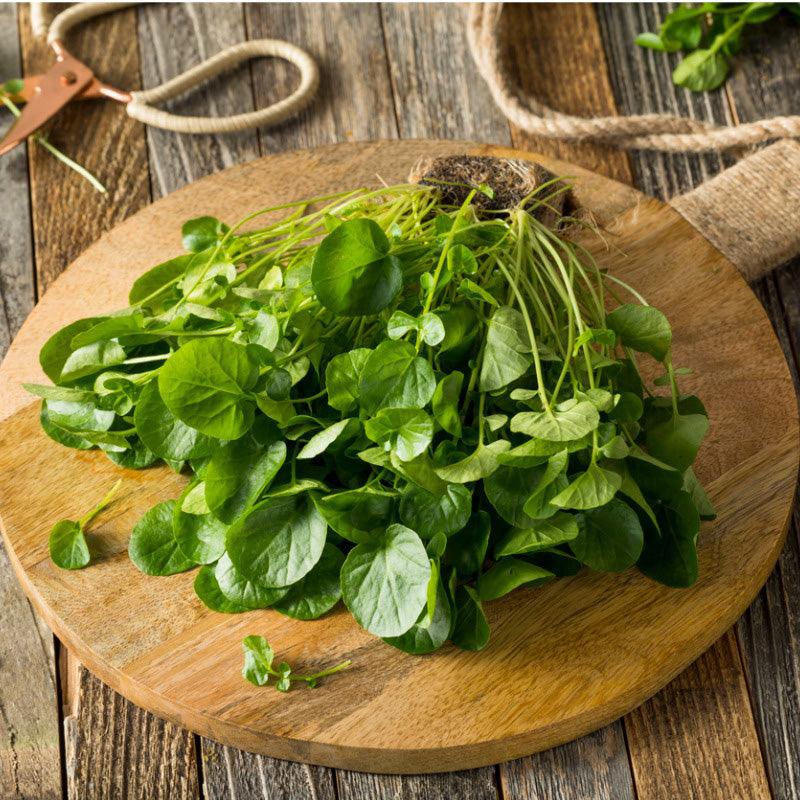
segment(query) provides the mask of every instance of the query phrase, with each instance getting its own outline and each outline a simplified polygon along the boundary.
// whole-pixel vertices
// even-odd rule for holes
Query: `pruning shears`
[[[230,47],[160,86],[146,90],[129,92],[109,85],[98,79],[90,68],[69,52],[64,45],[64,38],[69,29],[89,19],[136,3],[81,3],[69,8],[54,19],[48,31],[48,44],[55,53],[56,61],[46,73],[5,83],[5,92],[11,102],[18,105],[24,104],[21,113],[0,143],[0,155],[5,154],[41,128],[70,103],[76,100],[106,98],[125,105],[128,115],[146,124],[180,133],[224,133],[275,124],[293,115],[313,97],[319,82],[319,75],[316,63],[305,51],[285,41],[265,39],[249,41]],[[289,61],[300,69],[301,83],[291,95],[270,106],[246,113],[221,118],[181,116],[164,111],[152,105],[172,98],[187,91],[246,60],[265,56],[275,56]]]

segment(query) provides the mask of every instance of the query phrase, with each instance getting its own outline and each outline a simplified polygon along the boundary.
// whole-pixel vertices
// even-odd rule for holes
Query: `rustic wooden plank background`
[[[620,721],[576,742],[498,767],[453,774],[405,777],[366,775],[290,763],[244,753],[192,735],[131,705],[93,677],[63,651],[32,613],[0,552],[0,711],[0,798],[267,798],[364,800],[374,798],[582,798],[772,798],[800,799],[800,515],[796,512],[784,552],[764,590],[735,628],[662,692]],[[242,38],[282,37],[307,48],[322,66],[321,92],[313,106],[277,128],[225,137],[182,137],[143,128],[106,102],[65,110],[52,133],[52,141],[95,172],[110,189],[103,197],[32,144],[0,159],[0,355],[39,295],[70,261],[103,232],[150,201],[208,173],[273,152],[351,139],[429,137],[482,139],[556,154],[665,198],[686,191],[730,163],[730,157],[622,153],[605,147],[544,142],[511,127],[495,108],[467,53],[461,7],[450,5],[237,4],[144,6],[89,23],[69,38],[74,50],[104,78],[125,88],[150,87]],[[778,20],[754,35],[725,91],[695,96],[671,85],[671,58],[633,47],[635,33],[654,29],[670,4],[572,5],[508,6],[504,19],[506,53],[520,85],[563,111],[585,114],[675,112],[723,123],[796,112],[800,98],[797,28]],[[180,112],[226,114],[271,102],[291,90],[295,78],[290,67],[261,60],[173,105]],[[797,378],[800,352],[800,276],[791,263],[753,286],[766,308]],[[51,60],[44,46],[32,37],[26,8],[0,4],[0,77],[41,70]]]

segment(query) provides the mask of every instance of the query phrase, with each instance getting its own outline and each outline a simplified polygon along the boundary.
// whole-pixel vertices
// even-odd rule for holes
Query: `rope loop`
[[[183,134],[208,134],[236,132],[251,128],[274,125],[294,115],[312,99],[319,85],[319,72],[316,62],[306,51],[286,41],[269,39],[260,39],[241,43],[228,48],[161,85],[146,90],[131,92],[131,100],[126,107],[129,116],[148,125]],[[183,116],[161,110],[154,105],[186,92],[247,60],[261,57],[277,57],[292,63],[300,71],[300,83],[291,95],[269,106],[245,113],[224,117]],[[134,2],[87,2],[74,5],[57,15],[50,25],[47,39],[49,44],[64,39],[69,30],[88,19],[138,4]],[[37,4],[36,17],[40,22],[43,17],[42,4]]]
[[[770,118],[737,126],[720,126],[692,119],[670,115],[652,114],[618,117],[584,118],[561,113],[532,97],[520,99],[501,60],[499,37],[502,3],[469,5],[468,10],[468,39],[472,56],[497,105],[511,122],[532,134],[549,138],[578,142],[593,141],[612,145],[622,148],[680,152],[718,150],[746,147],[776,139],[800,137],[800,116]]]

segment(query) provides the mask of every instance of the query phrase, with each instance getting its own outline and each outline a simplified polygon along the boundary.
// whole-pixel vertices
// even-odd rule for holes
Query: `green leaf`
[[[325,544],[321,557],[309,573],[291,587],[286,595],[274,605],[275,609],[292,618],[303,620],[317,619],[335,606],[341,597],[341,592],[339,576],[344,560],[342,553],[333,544]]]
[[[130,290],[128,299],[131,306],[136,305],[152,297],[151,302],[168,288],[177,283],[177,279],[184,273],[195,258],[193,254],[185,254],[162,263],[150,269],[135,280]]]
[[[428,361],[418,356],[413,346],[407,342],[397,341],[383,341],[369,356],[361,376],[359,388],[359,403],[368,413],[374,414],[382,408],[422,408],[430,402],[434,393],[436,384],[432,369]]]
[[[362,488],[314,498],[318,509],[332,529],[342,537],[357,544],[374,540],[380,537],[390,522],[394,503],[394,493],[368,488]]]
[[[62,382],[71,382],[119,364],[126,360],[126,352],[115,340],[98,342],[75,349],[67,356],[58,380]]]
[[[477,272],[478,268],[478,264],[474,254],[469,248],[462,244],[456,244],[449,248],[447,254],[447,268],[452,275],[458,275],[463,273],[468,274],[473,274]]]
[[[465,650],[474,651],[482,650],[489,641],[490,629],[481,605],[475,590],[468,586],[459,586],[455,594],[455,607],[456,621],[451,636],[452,643]]]
[[[579,531],[578,537],[569,542],[570,549],[581,562],[598,571],[611,572],[620,572],[635,564],[641,554],[644,540],[643,532],[636,513],[622,500],[613,498],[604,506],[578,515]]]
[[[640,352],[645,352],[662,362],[670,351],[672,336],[670,325],[663,313],[652,307],[633,304],[623,304],[606,316],[606,325],[616,332],[625,346]]]
[[[78,320],[60,329],[47,340],[41,349],[39,355],[39,362],[44,372],[53,383],[59,383],[63,368],[67,360],[73,351],[72,340],[78,334],[91,328],[103,319],[103,317],[93,317]]]
[[[430,616],[425,608],[419,619],[410,629],[400,636],[384,638],[385,642],[405,652],[416,655],[426,654],[435,651],[448,640],[452,624],[452,612],[446,588],[438,572],[431,577],[435,579],[434,609]]]
[[[591,401],[581,401],[564,410],[533,412],[520,412],[511,418],[511,431],[549,441],[566,442],[578,440],[590,433],[598,427],[600,420],[598,410]]]
[[[419,331],[424,342],[431,346],[439,345],[445,337],[445,328],[440,318],[435,313],[427,313],[418,318],[412,316],[400,310],[396,310],[390,318],[387,324],[387,331],[390,338],[394,340],[399,339],[410,331]]]
[[[236,569],[226,552],[218,561],[214,570],[214,576],[220,591],[228,602],[245,609],[257,609],[269,607],[284,597],[289,590],[288,587],[278,587],[270,586],[262,581],[249,579]]]
[[[715,89],[722,85],[727,77],[730,69],[727,58],[722,52],[711,49],[698,49],[691,53],[682,60],[673,71],[672,78],[675,84],[696,92],[706,91]]]
[[[490,476],[499,466],[498,456],[510,448],[510,442],[503,440],[499,440],[487,445],[479,444],[475,451],[465,458],[448,466],[435,468],[436,475],[441,479],[450,483],[465,483],[484,479]]]
[[[578,535],[578,523],[575,516],[565,513],[559,513],[547,519],[530,522],[530,527],[520,528],[512,528],[499,541],[495,549],[495,556],[499,558],[512,555],[522,555],[540,552],[574,540]]]
[[[498,561],[485,573],[480,576],[477,585],[478,598],[482,601],[497,599],[522,586],[531,585],[538,585],[550,581],[555,577],[552,573],[525,560],[514,558],[505,558]]]
[[[677,414],[646,429],[646,446],[651,455],[683,473],[694,461],[701,443],[709,427],[708,418],[701,414]]]
[[[532,366],[531,347],[525,328],[524,320],[520,312],[509,307],[501,307],[496,310],[490,319],[486,335],[485,349],[479,379],[479,389],[483,392],[492,392],[500,389],[522,376]]]
[[[134,526],[128,546],[129,557],[138,569],[147,575],[164,576],[183,572],[195,566],[195,562],[185,556],[179,547],[173,533],[173,523],[175,500],[171,500],[157,504],[147,511]]]
[[[194,590],[196,595],[207,608],[220,613],[240,613],[249,610],[247,606],[231,601],[223,594],[215,577],[215,567],[205,564],[198,572],[193,585]]]
[[[173,515],[173,534],[181,553],[195,564],[214,564],[222,555],[225,549],[225,537],[227,525],[210,513],[200,514],[188,512],[183,507],[188,495],[200,484],[189,484],[175,504]]]
[[[251,683],[257,686],[263,686],[268,683],[274,658],[274,652],[264,637],[251,635],[244,638],[242,643],[244,655],[244,665],[242,671],[243,677]]]
[[[491,521],[488,513],[481,510],[472,515],[464,528],[449,537],[443,559],[444,563],[455,568],[459,576],[463,577],[473,575],[480,571],[486,556],[491,528]]]
[[[338,440],[354,429],[357,431],[359,427],[357,420],[351,419],[345,419],[336,422],[320,431],[310,438],[301,450],[297,453],[296,458],[301,460],[306,459],[313,459],[320,455]]]
[[[20,95],[24,90],[24,81],[21,79],[9,79],[0,86],[0,91],[8,95]]]
[[[308,573],[320,558],[326,538],[327,524],[309,497],[304,492],[286,497],[268,498],[256,505],[229,528],[226,538],[227,552],[235,568],[247,578],[272,586],[288,586],[298,581]]]
[[[186,221],[182,227],[182,241],[184,249],[193,253],[199,253],[218,244],[228,230],[227,226],[212,216],[203,216]]]
[[[402,288],[402,273],[398,260],[389,254],[390,243],[378,224],[368,219],[358,218],[345,221],[323,239],[316,251],[313,262],[311,279],[317,297],[323,306],[340,316],[360,316],[376,314],[392,302]]]
[[[255,404],[249,394],[258,380],[258,366],[250,357],[245,348],[228,340],[213,337],[192,340],[173,353],[162,366],[158,378],[159,392],[165,404],[177,418],[206,435],[222,439],[239,439],[253,424]]]
[[[325,375],[325,384],[328,397],[328,404],[339,411],[346,412],[355,405],[359,398],[359,384],[368,359],[372,351],[367,348],[357,348],[336,356],[328,364]]]
[[[683,489],[690,494],[695,505],[702,520],[712,520],[716,518],[716,513],[715,509],[703,487],[691,467],[686,470],[683,480]]]
[[[269,486],[286,459],[286,446],[284,442],[275,439],[258,442],[246,436],[238,440],[224,443],[213,453],[204,473],[206,500],[211,511],[222,521],[230,524],[254,504],[263,491]]]
[[[592,463],[587,470],[579,474],[569,485],[549,501],[558,508],[566,508],[586,510],[595,508],[606,504],[612,499],[621,485],[622,479],[618,474],[602,468]]]
[[[411,461],[425,452],[432,440],[434,431],[433,422],[427,413],[419,409],[409,408],[381,408],[375,416],[364,423],[364,430],[368,438],[394,452],[402,462]]]
[[[493,474],[485,478],[483,486],[487,498],[499,515],[509,524],[524,527],[532,520],[524,511],[524,505],[533,492],[540,486],[546,467],[542,466],[529,468],[521,468],[506,466],[500,466]]]
[[[56,523],[49,535],[49,552],[52,560],[59,568],[72,570],[86,567],[90,562],[90,554],[82,527],[79,522],[65,519]]]
[[[434,418],[441,428],[455,437],[461,437],[461,422],[459,408],[459,401],[464,377],[461,372],[455,371],[443,377],[437,385],[431,402]]]
[[[399,512],[401,521],[424,539],[430,539],[440,533],[449,536],[462,529],[470,518],[472,502],[472,492],[463,485],[449,484],[442,496],[437,496],[417,486],[409,486],[401,497]]]
[[[147,448],[160,458],[173,461],[180,461],[203,457],[211,452],[213,440],[178,419],[165,405],[159,393],[157,380],[151,380],[142,390],[134,412],[134,423],[140,438]]]
[[[470,279],[465,278],[461,280],[458,289],[459,293],[468,299],[478,303],[485,302],[499,309],[499,303],[496,298],[479,285]]]
[[[390,525],[381,540],[357,545],[348,554],[341,572],[342,595],[345,603],[359,624],[374,635],[385,637],[399,636],[407,631],[416,621],[426,604],[431,567],[423,543],[415,532],[399,524]]]
[[[662,51],[666,50],[665,49],[660,37],[656,34],[649,32],[645,32],[638,35],[635,40],[635,44],[647,48]]]
[[[691,586],[698,578],[698,566],[696,542],[699,531],[700,518],[691,496],[686,492],[680,491],[667,502],[657,506],[656,511],[660,532],[648,529],[638,566],[645,575],[661,583],[674,588],[683,588]]]

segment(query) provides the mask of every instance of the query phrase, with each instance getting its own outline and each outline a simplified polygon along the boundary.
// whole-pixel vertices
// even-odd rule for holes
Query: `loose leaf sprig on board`
[[[296,619],[317,619],[342,600],[360,625],[393,646],[414,654],[433,652],[449,640],[470,651],[486,646],[490,634],[483,603],[578,572],[582,566],[615,573],[636,565],[648,576],[670,586],[689,586],[697,577],[696,543],[701,519],[714,513],[691,467],[709,423],[701,400],[680,393],[672,360],[672,333],[667,318],[617,277],[603,272],[553,217],[552,203],[564,185],[550,181],[502,213],[479,210],[474,187],[457,206],[446,203],[440,186],[409,185],[347,192],[259,211],[231,228],[212,217],[192,219],[182,227],[186,253],[152,268],[134,282],[126,310],[73,322],[44,344],[40,363],[54,385],[27,387],[43,398],[41,420],[47,435],[70,448],[100,448],[119,466],[144,469],[161,460],[190,477],[183,494],[149,509],[132,531],[129,557],[147,575],[167,575],[199,566],[194,591],[209,608],[224,614],[269,607]],[[249,678],[276,677],[264,658],[266,643],[246,642]],[[668,395],[657,395],[645,387],[638,358],[660,362]],[[253,228],[268,213],[274,221]]]

